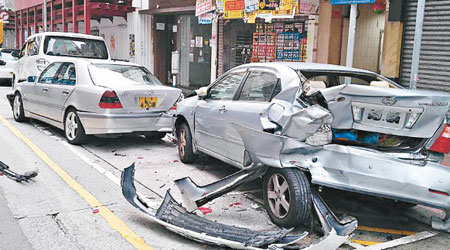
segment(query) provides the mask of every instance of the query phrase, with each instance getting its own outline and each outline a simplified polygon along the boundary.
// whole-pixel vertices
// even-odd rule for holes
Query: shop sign
[[[213,10],[213,0],[196,0],[195,16],[198,16],[205,13],[209,12]]]
[[[213,14],[212,10],[211,12],[205,13],[199,16],[198,19],[198,23],[201,24],[212,24]]]
[[[224,0],[217,0],[216,3],[216,11],[220,13],[224,13]]]
[[[224,3],[224,18],[227,19],[243,19],[245,15],[244,8],[245,10],[245,0],[225,0]]]
[[[245,12],[247,13],[254,12],[258,10],[259,0],[245,0]]]
[[[373,3],[376,1],[374,0],[331,0],[331,4],[334,5],[352,4],[364,4]]]
[[[165,30],[165,23],[156,23],[156,30]]]
[[[315,14],[317,11],[319,4],[319,0],[301,0],[300,5],[299,13],[304,14]]]
[[[259,10],[266,11],[278,10],[279,9],[281,4],[281,0],[259,0]]]

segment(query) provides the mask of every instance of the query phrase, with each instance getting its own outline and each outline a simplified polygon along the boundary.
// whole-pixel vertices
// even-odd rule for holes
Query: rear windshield
[[[95,84],[100,85],[106,84],[131,85],[162,85],[162,83],[144,67],[138,66],[129,65],[107,64],[93,64],[89,66],[89,71],[92,78]]]
[[[46,55],[57,56],[63,56],[78,57],[87,58],[104,59],[108,59],[108,52],[104,41],[92,39],[50,36],[45,38],[44,45],[44,52]]]

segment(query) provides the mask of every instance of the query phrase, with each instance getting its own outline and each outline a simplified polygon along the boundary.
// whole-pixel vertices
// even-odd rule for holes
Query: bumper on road
[[[78,115],[84,127],[86,134],[103,134],[122,133],[145,132],[172,132],[172,115],[165,113],[139,114],[98,114],[79,111]]]

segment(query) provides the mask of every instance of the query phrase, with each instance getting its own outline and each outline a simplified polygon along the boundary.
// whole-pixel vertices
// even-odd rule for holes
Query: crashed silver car
[[[193,162],[200,151],[251,173],[252,178],[264,176],[263,193],[268,214],[274,223],[287,228],[298,225],[308,220],[311,212],[312,197],[311,184],[388,198],[404,205],[420,204],[450,211],[450,167],[440,164],[444,154],[450,151],[449,96],[444,93],[408,90],[380,75],[364,70],[332,65],[297,63],[264,63],[239,66],[226,73],[207,87],[198,90],[197,94],[178,103],[174,129],[178,138],[179,157],[183,163]],[[213,195],[243,179],[250,179],[248,173],[206,189],[199,187],[188,178],[177,181],[188,209],[204,203],[204,196]],[[444,221],[433,219],[433,228],[449,230],[450,222],[448,215]],[[247,170],[252,162],[258,162],[269,168],[262,171]]]

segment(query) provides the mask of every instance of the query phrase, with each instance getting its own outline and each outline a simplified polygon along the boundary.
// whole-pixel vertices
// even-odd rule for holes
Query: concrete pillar
[[[319,16],[317,53],[317,62],[319,63],[340,64],[340,55],[342,32],[342,5],[336,5],[332,6],[329,1],[321,0],[319,10]]]

